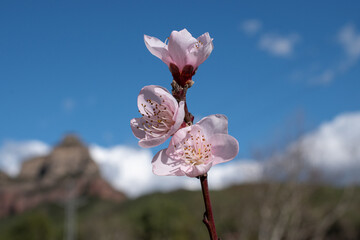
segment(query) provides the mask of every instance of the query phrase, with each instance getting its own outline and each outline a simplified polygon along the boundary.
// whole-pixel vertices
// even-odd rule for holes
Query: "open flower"
[[[159,58],[168,65],[174,79],[180,86],[184,86],[191,81],[192,77],[195,73],[199,65],[205,61],[211,53],[213,49],[212,39],[210,38],[209,33],[205,33],[196,39],[185,29],[178,31],[173,31],[169,38],[168,45],[157,38],[145,35],[144,38],[145,43],[148,49],[151,53]]]
[[[174,97],[164,88],[159,86],[151,85],[143,88],[138,97],[138,107],[142,117],[132,119],[130,123],[133,132],[136,137],[140,139],[138,144],[142,147],[147,148],[157,146],[164,142],[179,129],[183,122],[185,113],[184,108],[184,102],[178,103]]]
[[[204,174],[208,172],[210,168],[214,165],[232,160],[238,154],[239,148],[237,140],[228,134],[228,122],[226,116],[218,114],[216,114],[204,118],[194,125],[183,128],[177,131],[172,138],[168,148],[160,151],[156,154],[152,161],[153,169],[154,174],[165,176],[181,176],[196,177]]]

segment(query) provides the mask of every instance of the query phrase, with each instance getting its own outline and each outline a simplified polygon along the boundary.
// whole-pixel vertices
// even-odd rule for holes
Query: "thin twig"
[[[211,204],[209,191],[208,186],[207,178],[207,174],[205,174],[199,177],[200,179],[205,206],[205,212],[203,216],[203,222],[206,226],[208,230],[210,237],[211,240],[219,240],[216,230],[215,225]]]
[[[186,124],[191,125],[192,125],[194,118],[192,114],[188,111],[188,109],[186,101],[186,95],[187,91],[193,84],[193,82],[192,81],[187,84],[183,87],[178,84],[174,79],[171,85],[172,87],[172,94],[177,101],[179,102],[183,101],[185,104],[185,116],[184,120]]]
[[[207,175],[205,172],[205,174],[198,177],[200,179],[205,206],[206,211],[205,212],[203,216],[203,222],[206,226],[208,230],[210,237],[211,240],[220,240],[217,236],[214,219],[212,211],[207,179]],[[181,101],[185,102],[185,115],[184,122],[188,125],[192,125],[193,123],[194,117],[188,110],[186,102],[186,95],[188,88],[189,88],[193,85],[193,81],[192,80],[184,86],[181,86],[174,80],[171,85],[172,87],[172,94],[178,102],[182,102]]]

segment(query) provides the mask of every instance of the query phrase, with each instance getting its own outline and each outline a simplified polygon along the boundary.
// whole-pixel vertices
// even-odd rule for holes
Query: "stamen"
[[[161,136],[167,133],[171,128],[174,124],[173,117],[174,114],[168,106],[162,103],[159,103],[150,99],[146,99],[145,101],[150,104],[148,106],[142,103],[143,111],[140,111],[143,117],[144,122],[142,127],[137,128],[144,131],[145,131],[147,136],[157,137]],[[161,94],[159,98],[162,98]],[[164,103],[165,101],[162,99]]]
[[[178,148],[175,144],[174,147],[178,149],[177,150],[180,155],[180,156],[184,161],[185,163],[190,165],[190,167],[193,166],[202,164],[206,164],[211,158],[212,154],[211,153],[211,144],[208,144],[204,135],[202,135],[200,130],[194,135],[192,135],[189,130],[187,133],[191,135],[183,141]]]

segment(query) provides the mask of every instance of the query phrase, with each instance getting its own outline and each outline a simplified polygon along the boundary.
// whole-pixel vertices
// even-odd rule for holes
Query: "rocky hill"
[[[0,174],[0,217],[18,213],[41,204],[51,202],[64,202],[76,197],[83,196],[93,196],[118,202],[120,202],[126,199],[124,194],[115,190],[101,176],[99,168],[90,155],[88,148],[74,135],[67,135],[47,156],[36,157],[28,160],[23,163],[20,173],[16,178],[10,178],[3,173]]]

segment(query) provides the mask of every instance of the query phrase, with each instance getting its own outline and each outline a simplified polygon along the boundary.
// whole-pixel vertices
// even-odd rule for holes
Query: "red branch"
[[[200,179],[202,190],[202,194],[204,199],[205,207],[206,210],[203,217],[203,221],[207,228],[209,233],[210,237],[211,240],[219,240],[216,230],[215,225],[211,204],[209,191],[208,187],[207,174],[205,174],[199,177]]]
[[[186,95],[188,88],[189,88],[193,85],[193,81],[190,82],[183,87],[181,86],[174,80],[171,85],[172,87],[172,94],[174,97],[178,102],[183,101],[185,104],[185,116],[184,120],[186,124],[191,125],[192,125],[194,118],[192,114],[188,111],[188,109],[186,101]]]
[[[203,222],[206,226],[208,230],[210,237],[211,240],[220,240],[217,236],[214,219],[211,204],[208,186],[207,178],[207,174],[205,173],[204,175],[197,177],[200,179],[205,206],[206,211],[205,212],[203,216]],[[186,102],[186,95],[188,88],[189,88],[193,85],[193,81],[191,79],[185,86],[181,86],[174,80],[171,85],[172,85],[172,94],[178,102],[183,101],[185,102],[185,115],[184,122],[188,125],[192,125],[194,118],[193,116],[188,110]]]

